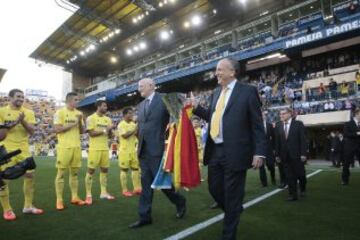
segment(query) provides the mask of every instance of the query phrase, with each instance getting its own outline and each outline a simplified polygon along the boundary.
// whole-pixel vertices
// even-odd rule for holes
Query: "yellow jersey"
[[[80,131],[79,127],[74,127],[69,130],[65,132],[59,133],[57,135],[58,141],[58,145],[56,145],[60,148],[68,148],[81,147],[80,138]],[[54,125],[61,125],[65,127],[78,121],[78,117],[77,116],[82,113],[76,109],[72,110],[67,109],[67,107],[65,107],[60,109],[55,113],[54,118]]]
[[[108,117],[104,115],[100,117],[95,111],[95,113],[89,116],[86,121],[86,129],[89,130],[102,131],[108,127],[112,125],[112,120]],[[104,134],[93,137],[89,136],[90,140],[89,141],[89,150],[109,150],[108,143],[108,136],[107,134]]]
[[[130,137],[126,139],[122,137],[122,135],[130,131],[134,131],[136,128],[136,124],[133,122],[129,122],[129,123],[124,120],[122,120],[118,125],[118,133],[120,141],[119,142],[119,151],[129,153],[136,152],[137,138],[135,135],[131,135]]]
[[[28,144],[30,134],[26,130],[21,123],[19,123],[8,131],[7,136],[0,144],[5,146],[8,150],[11,149],[29,149],[29,142]],[[25,121],[30,124],[35,124],[35,116],[33,111],[29,109],[22,107],[19,110],[11,108],[9,104],[7,106],[0,108],[0,125],[4,125],[10,124],[16,121],[21,113],[24,113],[25,117]]]

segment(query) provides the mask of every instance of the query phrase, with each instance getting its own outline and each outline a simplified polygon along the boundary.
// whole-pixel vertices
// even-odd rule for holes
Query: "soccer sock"
[[[100,183],[101,191],[101,195],[103,195],[107,194],[107,173],[101,172],[100,173]]]
[[[71,191],[72,200],[76,200],[79,199],[78,192],[78,176],[79,168],[70,168],[69,179],[69,183]]]
[[[126,192],[128,191],[127,184],[127,171],[123,170],[121,170],[120,173],[120,181],[122,189],[122,192]]]
[[[90,175],[92,174],[87,173],[85,179],[86,195],[87,196],[92,196],[92,187],[93,179],[93,175]]]
[[[24,177],[24,183],[23,188],[25,201],[24,204],[24,208],[31,208],[33,205],[34,187],[34,181],[33,176],[31,177]]]
[[[134,190],[139,190],[141,189],[140,178],[139,172],[136,168],[136,170],[132,170],[131,177],[132,175],[132,180],[134,188]]]
[[[56,177],[55,182],[55,186],[57,202],[63,202],[63,198],[64,182],[64,175],[65,169],[62,169],[58,168]]]
[[[0,202],[2,206],[4,212],[11,210],[12,210],[12,207],[10,206],[9,197],[9,192],[8,181],[4,181],[6,182],[6,184],[2,189],[1,191],[0,189]]]

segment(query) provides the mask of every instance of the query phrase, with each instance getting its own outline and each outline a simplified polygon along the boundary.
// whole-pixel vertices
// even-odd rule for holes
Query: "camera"
[[[0,189],[4,187],[5,183],[4,183],[3,179],[9,180],[16,179],[22,176],[26,173],[27,170],[32,170],[36,168],[36,165],[34,160],[33,157],[29,157],[20,163],[2,170],[0,170]],[[21,150],[16,150],[8,153],[5,147],[4,146],[0,146],[0,166],[2,166],[10,162],[12,157],[13,157],[21,153]],[[6,126],[1,126],[0,124],[0,130],[6,129]]]

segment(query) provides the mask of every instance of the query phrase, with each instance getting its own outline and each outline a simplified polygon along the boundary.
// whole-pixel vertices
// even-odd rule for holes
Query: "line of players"
[[[65,182],[64,173],[69,169],[69,184],[71,192],[71,203],[80,206],[93,204],[92,189],[93,178],[96,168],[100,167],[100,182],[101,190],[100,199],[109,200],[116,199],[107,190],[107,177],[109,165],[109,151],[108,140],[118,133],[119,141],[119,154],[120,180],[122,188],[122,194],[127,197],[141,194],[140,171],[136,152],[137,139],[136,135],[137,127],[133,119],[133,110],[127,107],[123,112],[124,118],[116,127],[110,118],[106,116],[107,108],[106,100],[99,100],[96,104],[97,111],[88,117],[85,125],[83,113],[76,109],[79,99],[77,93],[71,92],[66,95],[66,106],[58,110],[54,116],[54,129],[58,137],[56,166],[57,172],[55,180],[56,200],[56,209],[61,210],[65,209],[63,194]],[[14,89],[9,92],[9,105],[0,108],[0,124],[8,125],[9,129],[6,139],[0,143],[9,151],[20,149],[22,153],[11,159],[10,163],[0,167],[0,171],[12,166],[31,156],[29,148],[29,136],[33,134],[35,129],[35,116],[33,111],[24,107],[24,93],[18,89]],[[78,194],[78,175],[81,165],[81,145],[80,136],[84,133],[88,133],[90,138],[86,178],[85,176],[86,199],[82,200]],[[35,171],[28,171],[24,176],[24,185],[23,189],[25,199],[23,213],[38,215],[43,214],[44,210],[34,206],[34,181]],[[9,180],[0,190],[0,200],[3,210],[3,218],[8,221],[16,220],[16,216],[10,204],[9,197]],[[128,170],[131,169],[131,175],[134,189],[131,193],[127,187]]]

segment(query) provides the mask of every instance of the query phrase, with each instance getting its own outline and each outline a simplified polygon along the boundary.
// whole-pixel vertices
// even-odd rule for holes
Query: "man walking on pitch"
[[[140,160],[142,193],[140,194],[138,213],[139,213],[139,220],[128,227],[132,228],[138,228],[152,223],[151,212],[153,196],[153,191],[151,185],[159,169],[165,146],[165,135],[166,127],[169,122],[169,113],[160,95],[155,92],[155,84],[153,80],[146,77],[139,82],[138,89],[142,97],[145,98],[139,105],[138,118],[138,136],[139,140],[138,147],[138,156]],[[176,218],[181,218],[185,215],[186,209],[186,201],[184,197],[178,193],[173,189],[163,189],[162,191],[166,196],[176,207]]]

